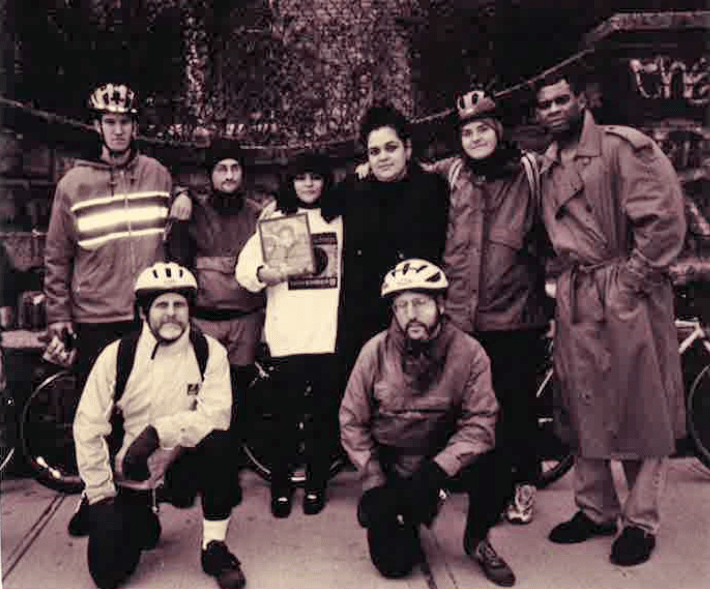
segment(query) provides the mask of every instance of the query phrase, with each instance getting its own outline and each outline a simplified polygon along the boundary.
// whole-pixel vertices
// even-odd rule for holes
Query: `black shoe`
[[[84,494],[82,494],[81,498],[73,515],[72,516],[68,525],[68,532],[71,537],[83,537],[89,535],[89,516],[88,518],[89,505],[88,500]]]
[[[291,514],[293,488],[275,487],[272,484],[271,495],[271,511],[273,516],[277,518],[286,518]]]
[[[623,528],[622,533],[613,541],[610,557],[610,561],[614,564],[621,566],[633,566],[647,561],[650,557],[655,547],[655,536],[636,526],[628,526]]]
[[[303,512],[307,515],[314,515],[322,511],[326,503],[325,490],[321,489],[322,490],[314,490],[306,491],[303,498]]]
[[[587,516],[582,511],[578,511],[572,519],[559,524],[552,529],[549,535],[549,540],[555,543],[562,544],[570,544],[583,542],[595,536],[610,536],[616,533],[617,527],[615,522],[611,522],[599,524],[594,522]]]
[[[490,581],[499,586],[506,587],[510,587],[514,585],[516,580],[514,573],[507,563],[500,557],[487,539],[479,541],[474,547],[464,546],[468,555],[479,564],[484,574]]]
[[[224,542],[214,540],[209,542],[206,549],[202,550],[201,555],[201,563],[204,572],[216,578],[220,589],[240,589],[244,587],[246,583],[246,579],[241,569],[240,562],[229,550]]]
[[[151,550],[156,547],[161,537],[162,529],[158,515],[149,509],[142,523],[142,535],[141,548],[144,550]]]

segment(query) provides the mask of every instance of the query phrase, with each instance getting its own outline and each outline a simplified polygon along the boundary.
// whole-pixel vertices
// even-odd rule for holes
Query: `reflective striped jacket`
[[[171,179],[168,170],[155,159],[137,153],[124,166],[114,167],[99,161],[77,160],[74,167],[59,181],[55,192],[45,250],[45,286],[48,322],[67,321],[94,323],[124,321],[133,319],[133,285],[138,274],[153,263],[164,259],[164,232],[170,205]]]

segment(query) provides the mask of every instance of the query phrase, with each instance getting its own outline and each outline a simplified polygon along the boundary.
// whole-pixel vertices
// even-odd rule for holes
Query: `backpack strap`
[[[113,395],[113,405],[110,417],[111,430],[106,439],[112,464],[115,456],[120,450],[123,444],[125,433],[123,413],[117,404],[123,395],[128,379],[133,368],[140,331],[134,331],[120,339],[117,352],[116,373]]]
[[[531,193],[537,210],[541,207],[541,183],[540,172],[537,160],[533,154],[529,152],[524,152],[521,158],[521,162],[525,171],[528,181]]]
[[[122,338],[119,342],[117,355],[115,384],[113,397],[115,406],[122,397],[128,380],[128,379],[133,368],[140,331],[134,331]]]
[[[461,158],[457,158],[453,163],[449,169],[448,177],[448,181],[450,189],[453,190],[455,186],[460,174],[463,167],[463,161]]]
[[[207,340],[203,332],[194,325],[191,325],[189,336],[196,357],[202,380],[204,380],[204,376],[209,355],[209,348]]]

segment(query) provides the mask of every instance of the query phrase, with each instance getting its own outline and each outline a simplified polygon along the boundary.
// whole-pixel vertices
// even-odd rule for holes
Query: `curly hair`
[[[411,138],[411,126],[409,121],[404,114],[389,103],[380,103],[372,106],[367,110],[360,122],[360,141],[366,146],[371,132],[384,127],[389,127],[393,129],[401,141],[404,142]]]

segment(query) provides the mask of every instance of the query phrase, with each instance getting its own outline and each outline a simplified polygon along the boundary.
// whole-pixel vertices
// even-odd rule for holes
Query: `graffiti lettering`
[[[710,103],[710,61],[704,56],[689,67],[684,61],[666,56],[657,56],[653,58],[633,59],[629,60],[629,66],[639,93],[646,98],[655,99],[671,99],[682,98],[688,101],[691,105],[698,106]]]

